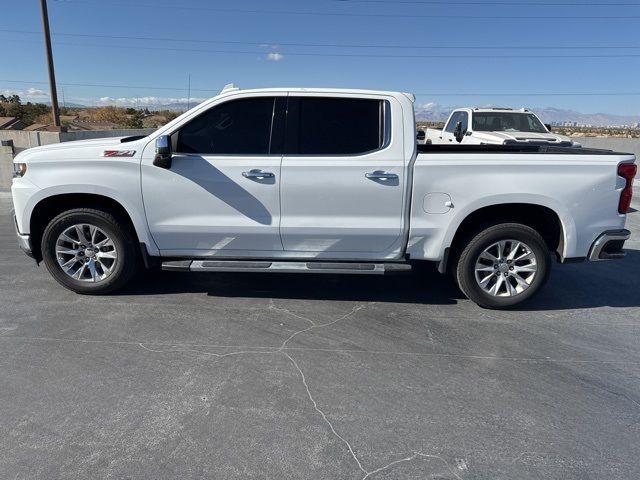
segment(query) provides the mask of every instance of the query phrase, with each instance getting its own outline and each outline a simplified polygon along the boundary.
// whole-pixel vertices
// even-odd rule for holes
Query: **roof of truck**
[[[474,112],[487,113],[507,112],[514,113],[533,113],[529,110],[524,108],[518,109],[509,108],[503,107],[469,107],[463,108],[458,110],[470,110]]]
[[[402,95],[407,97],[413,102],[415,102],[415,97],[412,93],[392,91],[387,91],[360,89],[332,88],[321,87],[289,88],[284,87],[251,89],[241,89],[232,84],[228,84],[221,90],[220,95],[228,93],[241,91],[244,93],[262,93],[285,92],[299,92],[322,93],[333,94],[340,93],[364,95],[388,95],[393,96]]]

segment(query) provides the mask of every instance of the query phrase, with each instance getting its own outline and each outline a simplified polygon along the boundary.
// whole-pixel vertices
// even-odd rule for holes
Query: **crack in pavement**
[[[412,456],[393,461],[385,466],[369,472],[364,476],[362,480],[365,480],[371,476],[381,472],[399,464],[415,460],[417,458],[424,458],[435,459],[440,461],[445,464],[445,465],[452,475],[459,480],[463,480],[451,467],[447,461],[442,457],[438,455],[425,454],[421,452],[413,452]]]
[[[224,354],[220,354],[194,349],[180,349],[160,350],[156,350],[146,347],[144,343],[139,343],[137,344],[145,350],[150,352],[157,353],[195,353],[219,358],[223,358],[232,356],[250,354],[272,354],[279,353],[279,350],[270,351],[268,350],[254,350],[236,351]]]
[[[288,342],[300,334],[305,333],[313,329],[327,327],[337,323],[347,318],[363,308],[368,305],[374,304],[374,302],[370,302],[372,303],[360,305],[353,307],[350,312],[330,322],[322,324],[314,324],[308,328],[300,330],[295,332],[286,339],[281,345],[279,349],[281,351],[286,348]]]
[[[480,355],[434,352],[417,352],[351,349],[343,348],[286,347],[238,345],[207,344],[164,342],[150,342],[134,340],[119,340],[79,339],[59,337],[54,337],[7,335],[0,335],[0,340],[20,340],[98,344],[119,345],[138,345],[142,344],[160,346],[182,346],[212,348],[249,348],[263,350],[267,353],[271,351],[289,351],[312,352],[341,353],[372,355],[378,355],[401,356],[459,358],[477,360],[506,361],[533,363],[555,363],[607,365],[640,365],[640,361],[624,360],[585,360],[570,358],[566,359],[546,357],[505,357],[493,355]],[[190,348],[188,351],[192,351],[200,353],[208,353]],[[166,350],[169,352],[178,350]]]
[[[327,425],[334,436],[344,444],[363,475],[362,480],[366,480],[373,475],[389,469],[399,464],[412,461],[419,457],[437,459],[445,464],[447,468],[455,478],[462,480],[443,457],[436,455],[431,455],[420,452],[414,452],[411,456],[393,461],[386,465],[372,470],[366,470],[349,441],[338,432],[323,410],[319,406],[311,391],[304,372],[294,358],[286,350],[287,344],[297,336],[315,329],[327,327],[335,324],[348,318],[374,302],[354,306],[351,311],[329,322],[318,324],[309,319],[284,308],[276,307],[271,298],[269,309],[287,314],[309,322],[311,326],[297,331],[293,333],[283,341],[279,348],[273,349],[258,347],[260,349],[235,351],[224,354],[213,353],[191,348],[185,349],[158,350],[147,347],[144,343],[137,343],[140,347],[147,351],[155,353],[195,353],[220,358],[251,354],[281,354],[289,360],[299,374],[308,397],[314,409]]]
[[[275,306],[273,298],[269,298],[269,310],[273,310],[274,311],[288,314],[296,318],[309,322],[313,325],[315,325],[315,322],[314,322],[308,318],[305,317],[295,313],[285,308]]]
[[[323,410],[319,408],[316,401],[312,395],[304,374],[302,370],[294,359],[286,352],[282,352],[292,363],[300,375],[308,396],[312,403],[314,408],[320,415],[325,422],[329,427],[333,434],[346,445],[351,455],[357,464],[359,468],[365,475],[363,479],[368,477],[369,473],[362,465],[358,457],[354,451],[350,443],[336,431],[331,421],[327,417]]]
[[[386,470],[402,463],[409,462],[420,457],[437,459],[444,463],[452,475],[459,480],[464,480],[458,476],[445,459],[438,455],[425,454],[421,452],[414,452],[411,456],[393,461],[386,465],[373,470],[369,470],[365,469],[350,443],[341,435],[337,431],[322,409],[318,405],[311,392],[305,376],[298,364],[287,352],[282,352],[292,363],[300,375],[308,396],[313,405],[314,409],[318,412],[324,421],[328,425],[334,436],[344,443],[348,449],[352,457],[364,475],[361,480],[366,480],[371,476]]]

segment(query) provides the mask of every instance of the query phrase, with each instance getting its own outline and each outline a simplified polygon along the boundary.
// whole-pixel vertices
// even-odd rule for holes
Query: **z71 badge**
[[[106,150],[102,153],[104,157],[132,157],[134,156],[136,151],[134,150]]]

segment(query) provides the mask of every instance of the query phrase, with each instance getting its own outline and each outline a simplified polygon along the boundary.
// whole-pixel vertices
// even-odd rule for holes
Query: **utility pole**
[[[40,0],[44,36],[49,79],[51,98],[52,113],[53,123],[56,130],[60,131],[61,129],[55,77],[53,61],[51,41],[47,5],[46,0]]]
[[[187,100],[188,98],[187,106],[187,110],[190,110],[190,100],[191,82],[191,76],[189,72],[188,77],[188,91]]]

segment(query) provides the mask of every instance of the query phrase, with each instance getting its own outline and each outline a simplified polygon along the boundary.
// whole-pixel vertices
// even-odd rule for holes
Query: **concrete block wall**
[[[52,144],[71,141],[111,137],[120,137],[138,135],[148,135],[156,129],[120,129],[118,130],[92,131],[58,132],[36,131],[20,131],[0,130],[0,140],[12,140],[17,153],[28,148],[44,145]]]
[[[12,142],[8,141],[2,141],[0,144],[0,191],[8,190],[11,184],[11,180],[13,175],[13,163],[14,150]]]

